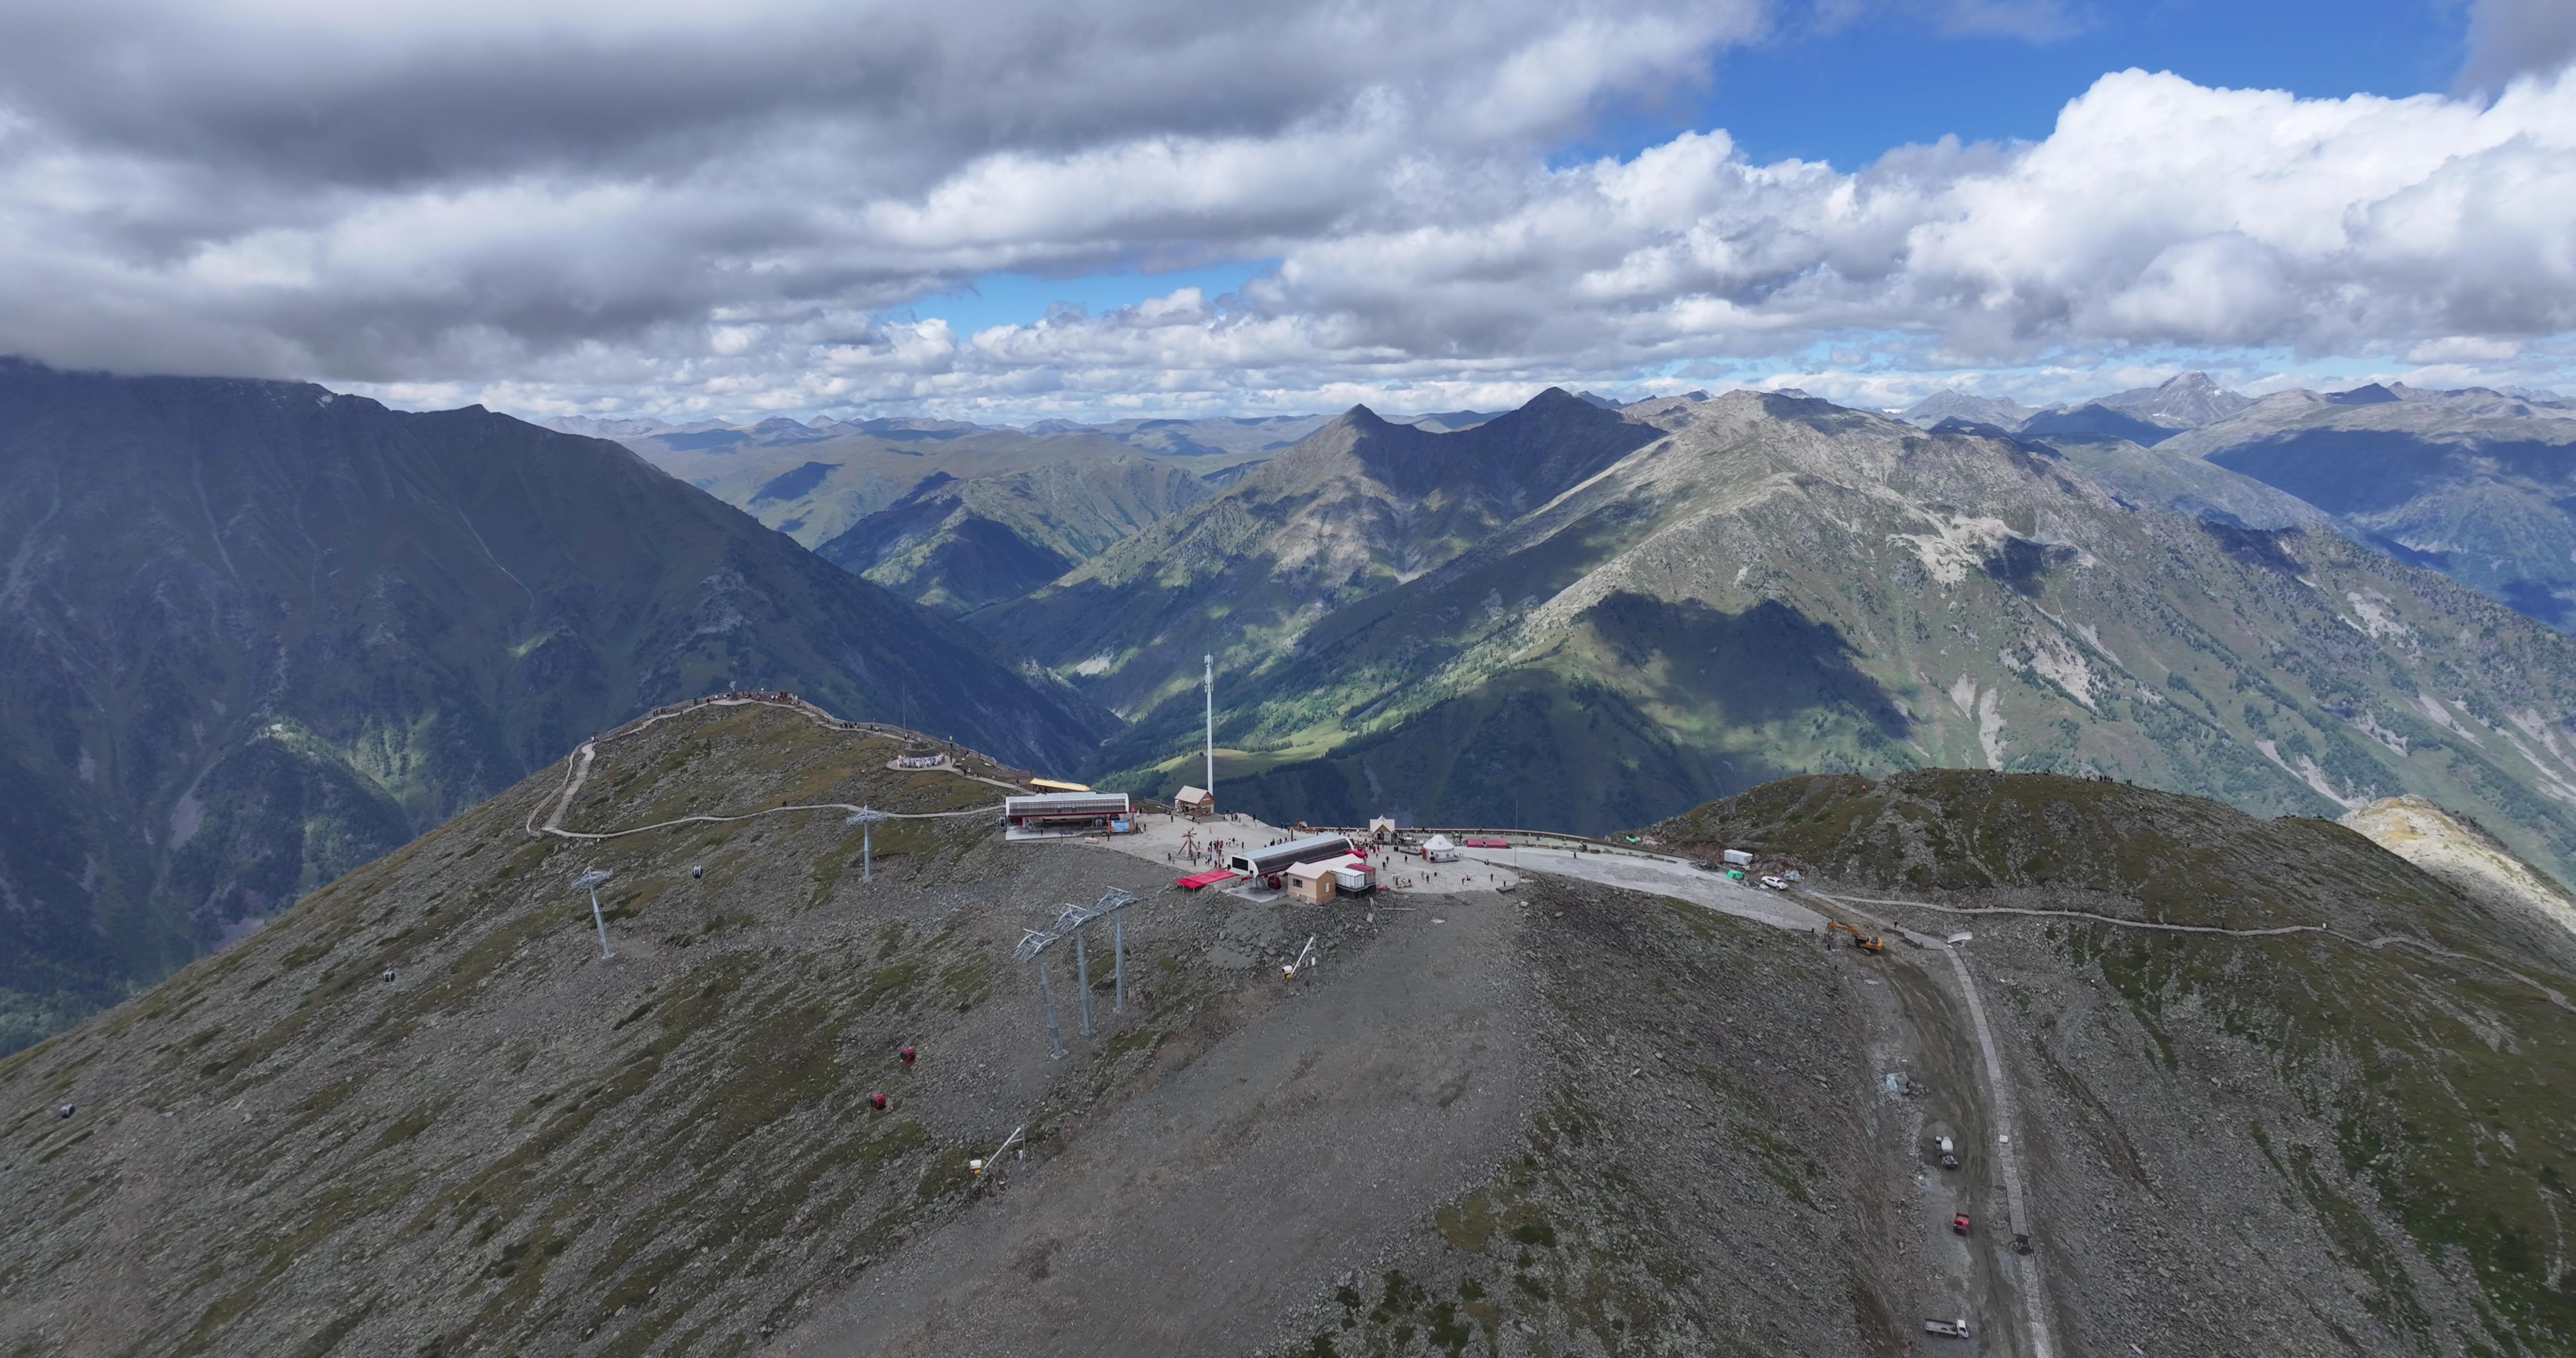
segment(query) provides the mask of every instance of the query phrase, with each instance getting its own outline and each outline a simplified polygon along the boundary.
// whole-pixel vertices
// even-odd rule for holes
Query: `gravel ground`
[[[877,1271],[790,1336],[781,1351],[798,1355],[1202,1353],[1226,1349],[1249,1317],[1269,1313],[1370,1262],[1377,1241],[1403,1233],[1443,1198],[1487,1173],[1519,1132],[1528,986],[1517,956],[1518,906],[1494,894],[1444,915],[1390,915],[1294,982],[1269,977],[1265,1012],[1184,1070],[1150,1086],[1043,1164],[1010,1165],[1006,1183],[937,1235]],[[1226,905],[1250,913],[1280,907]]]

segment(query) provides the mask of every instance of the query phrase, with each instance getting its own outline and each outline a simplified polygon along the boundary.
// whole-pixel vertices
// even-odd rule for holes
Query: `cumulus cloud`
[[[2522,74],[2490,97],[2300,99],[2135,71],[2106,75],[2033,144],[1907,146],[1864,168],[1750,160],[1720,129],[1686,133],[1629,155],[1565,165],[1550,155],[1606,109],[1696,80],[1713,48],[1762,36],[1779,17],[1750,1],[1221,6],[1140,0],[1073,9],[1033,4],[554,7],[416,0],[354,12],[309,0],[107,1],[0,18],[0,349],[69,364],[308,376],[424,403],[469,399],[534,412],[685,413],[911,407],[994,414],[1486,404],[1556,379],[1689,385],[1767,356],[1894,387],[1947,368],[2071,371],[2166,347],[2528,363],[2575,326],[2576,74]],[[904,307],[987,272],[1182,267],[1229,259],[1278,259],[1277,267],[1223,298],[1186,288],[1134,307],[964,333]],[[1911,6],[1938,24],[2045,30],[2074,11],[2035,0],[1928,0]]]
[[[2469,53],[2459,77],[2462,89],[2491,90],[2518,76],[2548,74],[2565,68],[2576,55],[2576,8],[2562,0],[2474,0],[2470,7]]]

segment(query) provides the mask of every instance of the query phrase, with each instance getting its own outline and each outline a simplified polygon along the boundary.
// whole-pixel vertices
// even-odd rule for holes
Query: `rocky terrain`
[[[584,736],[660,702],[733,687],[795,690],[852,715],[905,722],[1060,770],[1078,762],[1108,729],[1106,716],[1046,678],[1026,676],[977,637],[829,564],[604,441],[555,433],[477,408],[415,415],[303,384],[68,373],[0,363],[0,1052],[13,1049],[135,989],[558,757]]]
[[[2044,1275],[2073,1352],[2560,1353],[2576,1343],[2576,1289],[2568,1286],[2567,1176],[2576,1169],[2569,1062],[2576,1059],[2576,939],[2520,910],[2499,911],[2329,821],[2252,819],[2218,805],[2098,780],[1926,770],[1886,778],[1804,777],[1770,785],[1656,827],[1660,836],[1690,847],[1749,846],[1829,882],[1815,900],[1879,914],[1938,938],[1961,931],[2019,1103]]]
[[[1883,911],[1973,943],[1868,955],[1670,899],[1542,874],[1513,889],[1313,908],[1169,891],[1161,864],[1079,843],[1004,844],[989,808],[1018,772],[965,751],[951,770],[887,768],[915,740],[829,726],[787,706],[714,704],[612,733],[586,765],[547,769],[124,1005],[0,1064],[0,1353],[1227,1353],[1295,1354],[1856,1353],[2557,1352],[2575,1330],[2563,1281],[2569,1018],[2535,983],[2571,989],[2570,945],[2496,923],[2476,903],[2349,831],[2086,780],[1962,773],[1791,780],[1656,827],[1693,853],[1740,842],[1810,871],[1808,903],[1846,919]],[[1047,955],[1067,1056],[1053,1060],[1032,973],[1008,954],[1023,931],[1114,888],[1125,888],[1126,1008],[1116,1012],[1103,925],[1092,926],[1090,1035],[1062,947]],[[2089,918],[1942,914],[1997,907],[2244,928],[2325,920],[2337,934],[2148,935]],[[606,961],[573,875],[605,867]],[[863,868],[842,804],[889,809]],[[1980,1074],[1975,1014],[1995,1022],[2003,1084]],[[1291,980],[1277,970],[1313,935],[1322,960]],[[1933,1339],[1922,1322],[1958,1318],[1972,1339]],[[1937,1166],[1937,1135],[1959,1140],[1961,1168]],[[2029,1182],[2007,1190],[2005,1145]]]

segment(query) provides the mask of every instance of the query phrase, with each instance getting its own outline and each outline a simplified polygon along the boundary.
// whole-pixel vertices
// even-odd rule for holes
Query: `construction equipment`
[[[1941,1168],[1945,1170],[1957,1170],[1960,1166],[1952,1138],[1945,1136],[1937,1138],[1936,1144]]]
[[[1938,1335],[1966,1339],[1970,1337],[1969,1325],[1964,1317],[1954,1321],[1927,1319],[1923,1324],[1927,1333]]]
[[[1876,935],[1866,935],[1857,929],[1839,921],[1829,921],[1827,927],[1827,938],[1829,946],[1833,934],[1837,931],[1851,935],[1852,947],[1875,954],[1882,952],[1884,947],[1883,939]]]
[[[1954,1235],[1965,1236],[1971,1234],[1972,1226],[1970,1214],[1963,1212],[1954,1214],[1951,1225]]]

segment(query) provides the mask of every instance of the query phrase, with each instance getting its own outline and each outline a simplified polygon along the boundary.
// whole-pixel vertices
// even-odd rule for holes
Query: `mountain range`
[[[1352,411],[1220,495],[1178,511],[1024,600],[970,614],[969,623],[1039,660],[1134,721],[1093,762],[1106,782],[1161,793],[1190,774],[1200,653],[1218,656],[1220,777],[1239,806],[1345,824],[1379,813],[1444,825],[1551,825],[1605,832],[1792,771],[1949,765],[2098,774],[2207,795],[2262,813],[2330,814],[2387,795],[2416,791],[2483,821],[2525,855],[2563,874],[2576,859],[2576,643],[2443,578],[2319,529],[2249,529],[2124,501],[2047,445],[1993,432],[1935,432],[1816,401],[1745,392],[1606,410],[1554,391],[1474,431],[1436,436]]]
[[[1073,768],[1114,723],[1056,682],[1025,674],[978,637],[852,576],[603,440],[561,434],[476,408],[416,415],[300,383],[103,376],[0,363],[0,757],[0,1048],[16,1047],[257,926],[308,892],[557,759],[583,736],[653,705],[730,687],[792,689],[849,714],[960,737],[1040,768]]]
[[[1907,409],[1902,418],[1929,428],[1951,419],[1986,425],[2052,446],[2116,494],[2253,529],[2325,525],[2383,552],[2442,572],[2553,626],[2576,626],[2576,407],[2545,393],[2510,394],[2484,388],[2437,391],[2374,383],[2343,392],[2284,391],[2256,400],[2221,389],[2203,373],[2185,373],[2162,385],[2038,412],[1945,391]]]

